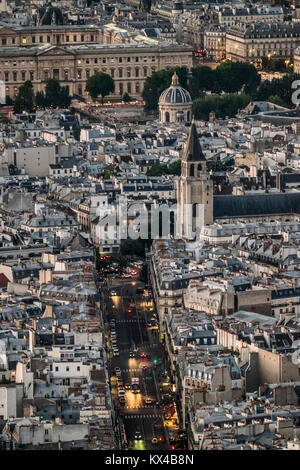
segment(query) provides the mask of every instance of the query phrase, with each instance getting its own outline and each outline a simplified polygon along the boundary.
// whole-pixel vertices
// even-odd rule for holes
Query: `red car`
[[[140,357],[143,358],[147,358],[147,354],[143,352],[144,353],[140,353]]]

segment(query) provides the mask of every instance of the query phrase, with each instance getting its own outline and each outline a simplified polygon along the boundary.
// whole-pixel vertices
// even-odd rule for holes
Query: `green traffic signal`
[[[155,358],[153,362],[154,362],[155,365],[157,362],[157,360]]]

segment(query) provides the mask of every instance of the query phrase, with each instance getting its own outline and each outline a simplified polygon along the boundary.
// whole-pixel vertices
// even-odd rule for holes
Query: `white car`
[[[113,351],[113,355],[115,356],[119,356],[119,350],[115,349]]]
[[[117,292],[113,290],[111,291],[110,292],[110,296],[117,296]]]

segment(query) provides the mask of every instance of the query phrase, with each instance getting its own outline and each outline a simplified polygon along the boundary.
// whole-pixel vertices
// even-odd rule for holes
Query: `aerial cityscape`
[[[148,463],[194,465],[199,451],[300,450],[300,0],[217,0],[213,1],[149,0],[0,0],[0,451],[43,450],[103,451],[108,465],[125,464],[132,469],[145,463],[138,451],[150,456]]]

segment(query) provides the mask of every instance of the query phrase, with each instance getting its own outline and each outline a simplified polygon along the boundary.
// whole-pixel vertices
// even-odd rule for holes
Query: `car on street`
[[[135,440],[141,440],[142,438],[141,433],[137,431],[136,430],[134,437]]]
[[[114,369],[117,374],[118,372],[121,373],[121,369],[119,367],[115,367],[115,369]]]
[[[129,353],[129,357],[131,358],[135,358],[135,354],[134,351],[130,351]]]
[[[119,350],[118,349],[114,349],[113,351],[113,355],[117,357],[119,356]]]
[[[153,437],[151,442],[153,443],[151,444],[157,444],[158,443],[158,439],[155,437]]]
[[[125,406],[126,402],[124,397],[120,397],[119,399],[119,403],[121,406]]]
[[[131,386],[130,387],[130,383],[125,383],[125,390],[130,390]]]
[[[117,346],[117,339],[116,338],[112,338],[112,344],[115,346]]]
[[[149,398],[146,398],[145,401],[145,405],[152,405],[153,404],[153,400]]]
[[[149,368],[145,365],[144,365],[141,367],[142,371],[145,371]]]
[[[140,357],[143,358],[147,358],[147,354],[145,352],[141,352],[143,353],[140,353]]]
[[[110,296],[117,296],[117,292],[115,290],[111,290],[110,292]]]

